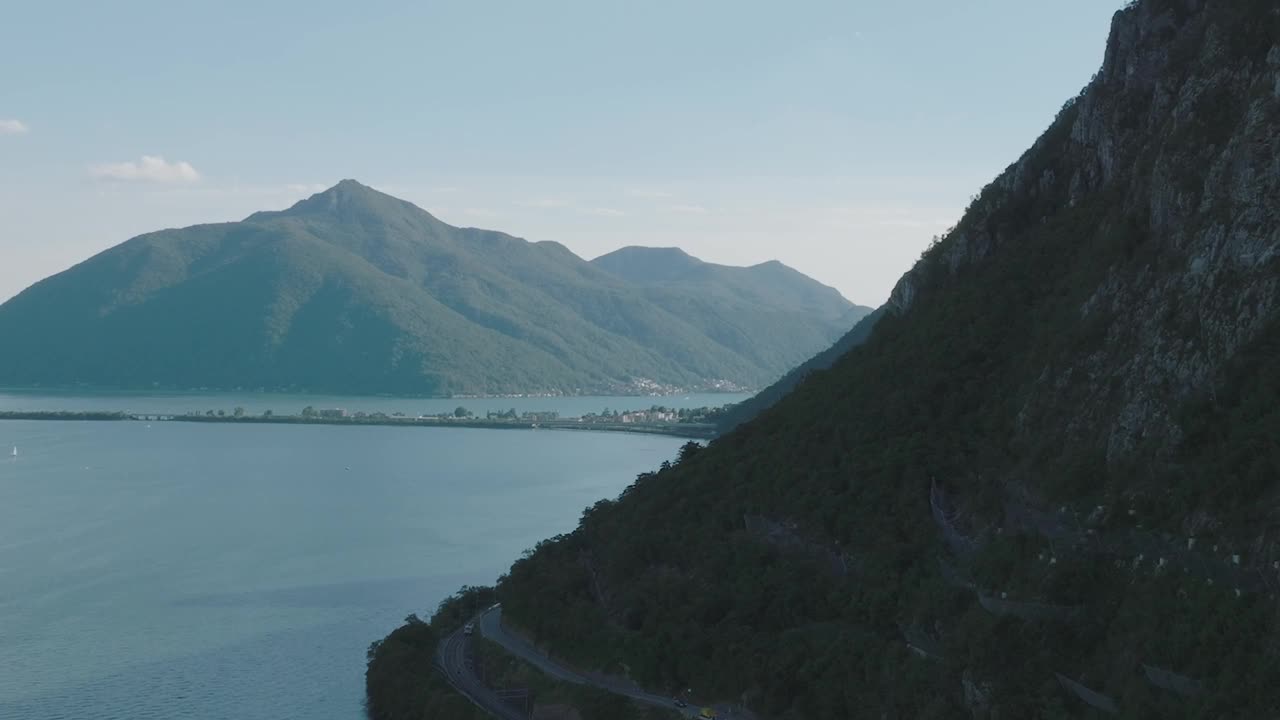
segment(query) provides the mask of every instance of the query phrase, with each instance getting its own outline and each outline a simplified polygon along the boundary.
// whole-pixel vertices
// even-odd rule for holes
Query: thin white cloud
[[[571,207],[572,203],[570,201],[558,198],[539,198],[535,199],[516,201],[515,204],[520,207],[546,209],[559,209]]]
[[[286,191],[290,193],[317,193],[322,192],[328,187],[323,184],[319,183],[294,183],[285,185]]]
[[[29,127],[22,122],[16,119],[4,119],[0,121],[0,135],[23,134],[29,132]]]
[[[165,184],[197,182],[201,176],[189,163],[182,161],[171,163],[161,156],[150,156],[144,155],[138,162],[131,161],[94,166],[90,168],[90,174],[96,178],[110,180],[161,183]]]
[[[931,220],[901,218],[899,219],[890,219],[880,220],[877,224],[881,226],[888,227],[919,228],[944,227],[948,225],[948,221],[935,219]]]
[[[485,218],[493,218],[500,217],[501,214],[492,210],[486,208],[468,207],[461,210],[462,214],[470,217]]]
[[[701,205],[681,204],[666,205],[661,209],[667,212],[681,214],[703,214],[708,212],[707,208]]]
[[[600,207],[598,208],[587,208],[582,210],[583,213],[591,215],[609,217],[617,217],[626,215],[625,212],[617,209],[604,207]]]
[[[657,189],[635,188],[625,190],[625,194],[631,197],[649,199],[663,199],[672,197],[672,193],[662,190]]]
[[[397,184],[383,184],[379,183],[375,187],[381,191],[395,196],[407,199],[412,196],[424,194],[439,194],[456,193],[462,189],[456,186],[432,186]]]

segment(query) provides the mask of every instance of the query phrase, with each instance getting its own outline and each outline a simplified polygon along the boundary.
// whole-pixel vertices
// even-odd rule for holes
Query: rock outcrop
[[[1068,103],[1047,133],[976,198],[962,222],[897,284],[888,306],[901,315],[941,284],[956,282],[997,256],[1017,251],[1028,225],[1053,214],[1082,210],[1095,219],[1080,240],[1080,249],[1098,248],[1085,282],[1094,289],[1074,307],[1077,325],[1103,335],[1093,348],[1082,343],[1072,355],[1046,362],[1023,392],[1020,431],[1030,436],[1060,424],[1064,407],[1071,410],[1070,434],[1080,445],[1101,441],[1110,462],[1143,447],[1169,453],[1182,437],[1173,411],[1187,396],[1211,387],[1217,368],[1265,327],[1280,303],[1280,94],[1280,8],[1255,2],[1183,0],[1137,3],[1116,14],[1102,69],[1079,96]],[[1080,258],[1066,259],[1059,272],[1080,272]]]

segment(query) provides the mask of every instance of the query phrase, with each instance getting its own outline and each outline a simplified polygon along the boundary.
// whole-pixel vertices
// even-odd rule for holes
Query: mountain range
[[[515,562],[495,587],[506,624],[570,666],[615,674],[651,690],[735,704],[758,718],[1274,718],[1280,708],[1280,534],[1280,80],[1280,11],[1273,0],[1135,0],[1116,13],[1100,71],[1029,149],[977,195],[959,223],[903,276],[882,312],[759,402],[756,414],[704,447],[691,443],[670,463],[585,511],[575,531],[546,540]]]
[[[146,233],[33,286],[0,307],[0,334],[15,351],[0,355],[0,385],[126,388],[253,388],[412,395],[646,393],[679,390],[734,390],[765,385],[840,335],[870,309],[854,306],[835,291],[775,261],[744,268],[705,263],[678,250],[630,247],[588,262],[555,242],[530,242],[499,232],[450,226],[411,204],[348,179],[283,211],[256,213],[242,221]]]

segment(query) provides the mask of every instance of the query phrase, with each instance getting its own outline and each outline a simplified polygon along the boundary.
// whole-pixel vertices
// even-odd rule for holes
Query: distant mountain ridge
[[[847,305],[841,310],[842,295],[835,289],[821,284],[776,260],[745,267],[728,266],[703,261],[677,248],[657,248],[629,246],[596,258],[590,263],[630,282],[660,287],[681,285],[701,288],[711,292],[726,292],[736,299],[757,303],[774,304],[791,311],[809,314],[840,324],[847,330],[872,310],[863,306]]]
[[[591,260],[592,264],[620,277],[636,282],[657,282],[673,280],[685,274],[693,272],[707,264],[679,248],[671,247],[659,248],[655,247],[627,246]]]
[[[762,386],[842,335],[854,306],[834,291],[780,264],[733,269],[688,258],[689,272],[659,278],[627,277],[617,260],[647,249],[589,263],[556,242],[532,243],[501,232],[450,226],[416,206],[346,179],[284,210],[253,213],[246,220],[149,233],[130,240],[33,286],[0,307],[0,332],[14,351],[0,355],[0,384],[126,388],[261,388],[392,394],[648,393],[666,390],[731,390]]]

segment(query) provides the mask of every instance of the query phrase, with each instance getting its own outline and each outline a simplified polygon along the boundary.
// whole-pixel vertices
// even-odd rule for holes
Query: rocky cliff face
[[[1048,133],[979,195],[963,222],[897,285],[889,305],[902,315],[933,285],[954,282],[995,254],[1012,253],[1028,223],[1085,205],[1100,222],[1081,233],[1122,242],[1096,251],[1083,236],[1079,249],[1096,253],[1088,296],[1074,299],[1078,324],[1103,328],[1105,342],[1047,362],[1024,392],[1020,431],[1033,434],[1061,424],[1064,407],[1072,411],[1071,433],[1079,442],[1101,443],[1112,462],[1144,445],[1167,454],[1182,437],[1173,410],[1191,395],[1211,388],[1217,369],[1270,323],[1280,300],[1280,5],[1262,3],[1173,0],[1135,4],[1116,14],[1102,69],[1079,97],[1068,103]],[[1091,389],[1083,396],[1068,395],[1085,376]]]

